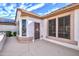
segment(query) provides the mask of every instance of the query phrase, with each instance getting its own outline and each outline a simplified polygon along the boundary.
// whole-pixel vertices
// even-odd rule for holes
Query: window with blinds
[[[52,19],[51,21],[50,19],[48,24],[49,24],[48,28],[49,26],[49,36],[53,36],[56,37],[56,19]]]
[[[58,37],[69,39],[70,39],[70,15],[69,15],[67,16],[66,16],[58,18]]]

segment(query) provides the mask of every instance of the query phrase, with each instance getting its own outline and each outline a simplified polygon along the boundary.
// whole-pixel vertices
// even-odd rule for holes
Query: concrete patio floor
[[[0,55],[3,56],[79,56],[79,51],[65,47],[52,43],[42,40],[37,40],[33,43],[28,43],[24,44],[22,43],[18,43],[15,37],[12,37],[8,39],[7,40],[2,51],[0,51]]]

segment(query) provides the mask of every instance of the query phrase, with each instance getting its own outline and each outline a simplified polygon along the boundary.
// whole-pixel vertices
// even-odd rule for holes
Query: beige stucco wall
[[[49,41],[50,40],[45,37],[48,36],[48,20],[56,18],[56,29],[57,33],[56,31],[56,37],[53,37],[53,39],[61,39],[59,40],[70,41],[68,39],[60,38],[58,36],[58,18],[61,17],[68,15],[71,15],[71,21],[70,19],[71,25],[70,23],[71,27],[70,31],[71,33],[70,32],[71,36],[70,34],[71,38],[70,40],[75,41],[79,41],[79,32],[78,34],[79,30],[79,9],[77,9],[74,11],[75,10],[72,11],[61,14],[60,14],[56,16],[51,17],[43,20],[31,17],[26,17],[28,16],[24,17],[20,17],[21,13],[22,12],[18,11],[17,20],[17,24],[19,20],[19,29],[18,29],[20,34],[18,36],[22,37],[22,28],[21,30],[22,26],[21,22],[22,24],[22,19],[26,19],[28,22],[31,21],[28,25],[27,23],[27,34],[26,32],[27,36],[25,37],[34,37],[34,22],[36,22],[40,23],[40,34],[40,39],[44,39]],[[59,44],[64,45],[69,47],[75,48],[75,46],[73,47],[73,45],[69,44],[65,43],[67,44],[61,42],[57,42],[56,40],[57,44]],[[51,39],[50,41],[55,43],[55,41],[54,40],[52,41]],[[43,37],[41,37],[42,36],[43,34]],[[17,27],[18,27],[18,26],[17,25]],[[78,46],[79,46],[79,45],[78,44]],[[76,45],[76,47],[77,47],[77,46]]]
[[[57,18],[56,19],[56,37],[52,37],[55,39],[59,39],[63,40],[65,38],[59,38],[58,35],[58,18],[61,17],[68,15],[71,15],[71,21],[70,19],[71,25],[70,23],[71,27],[70,31],[71,33],[70,32],[71,36],[71,40],[73,40],[73,19],[74,21],[73,16],[73,11],[69,11],[71,12],[64,13],[53,17],[48,18],[47,21],[53,19]],[[47,22],[46,27],[48,24]],[[46,30],[48,31],[48,28]],[[46,35],[49,36],[47,35],[48,33],[48,32],[47,33]],[[67,40],[68,40],[68,39],[67,38]]]
[[[78,50],[79,50],[79,9],[78,9],[65,13],[52,17],[51,17],[47,19],[46,18],[47,22],[48,20],[56,18],[56,26],[57,30],[56,28],[57,34],[56,32],[56,37],[51,37],[54,38],[52,39],[47,38],[43,39],[57,44],[65,46],[71,48]],[[77,41],[78,43],[78,45],[74,45],[63,42],[58,41],[56,40],[52,40],[55,39],[60,39],[61,40],[68,41],[71,42],[67,39],[61,38],[58,38],[57,32],[58,34],[58,25],[57,27],[58,23],[58,17],[66,16],[67,15],[71,15],[71,21],[70,19],[71,25],[70,23],[71,27],[70,26],[71,29],[70,30],[71,34],[70,32],[71,36],[71,40],[73,41]],[[45,21],[44,25],[45,27],[44,26],[45,30],[44,32],[46,37],[47,35],[48,37],[48,28],[47,27],[48,23]]]
[[[20,17],[19,22],[19,34],[20,32],[19,36],[22,37],[22,19],[26,19],[27,24],[26,25],[27,31],[26,29],[26,34],[27,36],[25,37],[33,37],[34,39],[34,22],[40,23],[40,39],[42,39],[43,32],[44,30],[43,31],[44,28],[43,23],[44,25],[43,20],[35,18],[29,17],[25,16],[27,17]]]
[[[71,21],[70,19],[71,24],[70,22],[71,28],[70,26],[71,30],[70,28],[70,35],[71,33],[70,37],[71,36],[70,40],[75,41],[77,41],[79,36],[77,35],[78,33],[78,19],[79,15],[77,14],[79,14],[79,10],[77,10],[73,11],[75,10],[68,12],[54,16],[43,20],[31,17],[28,16],[24,17],[20,17],[21,13],[19,10],[17,13],[17,24],[19,20],[19,36],[22,36],[22,28],[21,30],[22,26],[21,22],[22,24],[22,19],[26,19],[28,23],[29,23],[30,20],[30,24],[28,24],[27,25],[27,34],[26,32],[27,37],[33,36],[34,34],[34,22],[39,22],[40,24],[40,36],[42,39],[41,35],[42,37],[43,35],[43,39],[47,37],[45,36],[48,36],[48,20],[56,18],[56,37],[52,37],[55,39],[59,39],[63,40],[65,38],[59,38],[58,35],[58,18],[61,17],[68,15],[71,15]],[[18,26],[17,27],[18,29]],[[31,28],[32,28],[32,29],[31,30]],[[74,30],[74,28],[75,28],[75,29]],[[30,30],[29,31],[29,29],[30,29]],[[66,39],[65,40],[66,42]],[[68,39],[67,40],[68,42]]]
[[[22,26],[21,22],[22,24],[22,19],[26,19],[27,20],[27,24],[30,20],[31,21],[29,25],[28,23],[27,26],[27,34],[26,32],[27,37],[33,36],[34,34],[34,22],[39,22],[40,24],[40,37],[43,36],[43,39],[47,37],[45,36],[48,36],[48,20],[56,18],[56,37],[52,37],[55,39],[65,39],[63,38],[58,38],[58,33],[57,35],[58,31],[58,25],[57,27],[58,23],[58,18],[61,17],[68,15],[71,15],[71,24],[72,26],[71,27],[72,29],[70,29],[71,31],[70,35],[71,33],[71,39],[72,41],[74,37],[73,33],[73,11],[72,11],[65,13],[52,17],[51,17],[47,19],[42,20],[40,19],[35,18],[27,16],[25,17],[20,17],[21,13],[22,12],[18,11],[18,16],[17,14],[18,18],[17,18],[19,22],[19,36],[22,36],[22,28],[21,30]],[[31,30],[31,28],[32,28],[32,29]],[[29,29],[30,29],[30,30],[29,31]]]
[[[21,23],[21,19],[20,21],[21,17],[20,19],[21,12],[19,11],[17,11],[16,20],[16,26],[17,30],[16,28],[17,32],[18,33],[20,33],[16,35],[20,37],[21,37],[21,28],[20,30],[21,26],[20,27]]]
[[[77,41],[79,41],[79,9],[78,9],[74,11],[74,39]]]
[[[49,20],[45,19],[43,21],[44,28],[43,26],[43,39],[46,39],[46,36],[48,36],[48,21]]]

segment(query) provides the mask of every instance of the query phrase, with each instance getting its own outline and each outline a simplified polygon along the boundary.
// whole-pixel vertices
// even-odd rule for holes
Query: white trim
[[[19,22],[20,27],[19,25],[20,28],[19,32],[20,38],[22,35],[22,28],[21,30],[22,26],[21,27],[22,22],[21,19]]]
[[[27,36],[27,21],[24,17],[24,19],[21,19],[21,37],[22,35],[22,21],[25,20],[26,20],[26,38]]]

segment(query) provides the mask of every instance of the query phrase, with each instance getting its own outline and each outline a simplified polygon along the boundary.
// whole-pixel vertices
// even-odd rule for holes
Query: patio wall
[[[0,25],[0,31],[16,31],[16,26],[12,25]]]

